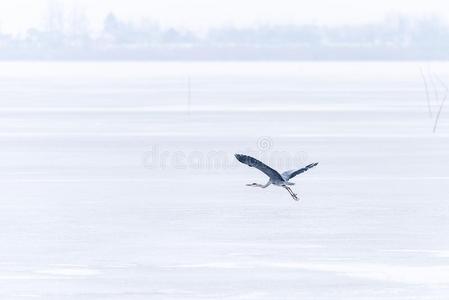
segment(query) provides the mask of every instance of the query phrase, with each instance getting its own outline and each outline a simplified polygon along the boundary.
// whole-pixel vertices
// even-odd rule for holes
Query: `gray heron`
[[[256,183],[247,184],[247,186],[265,188],[272,184],[278,186],[285,188],[288,191],[295,201],[299,200],[297,196],[291,189],[289,186],[294,185],[294,183],[288,181],[297,175],[302,173],[319,164],[317,163],[313,163],[299,169],[295,169],[286,171],[281,174],[267,165],[256,159],[250,156],[239,154],[235,154],[236,159],[240,162],[249,166],[250,167],[254,167],[261,171],[269,177],[269,181],[265,185]]]

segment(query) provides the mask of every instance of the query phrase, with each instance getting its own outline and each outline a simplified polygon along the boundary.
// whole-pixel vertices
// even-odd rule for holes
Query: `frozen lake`
[[[447,299],[449,291],[449,109],[443,110],[437,133],[432,133],[434,119],[444,92],[435,76],[427,79],[430,90],[430,116],[420,67],[427,74],[434,73],[449,84],[449,63],[330,63],[4,63],[0,64],[0,269],[0,299],[184,299]],[[234,161],[233,153],[250,153],[282,170],[319,161],[319,166],[295,178],[294,190],[302,198],[299,203],[293,201],[285,190],[275,187],[256,189],[244,186],[250,182],[266,183],[265,175]]]

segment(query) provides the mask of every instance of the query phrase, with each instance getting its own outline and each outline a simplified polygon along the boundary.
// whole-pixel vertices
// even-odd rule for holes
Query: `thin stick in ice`
[[[430,98],[429,90],[427,80],[422,68],[420,68],[420,72],[424,83],[425,91],[426,95],[427,105],[429,116],[430,117],[432,117],[432,111],[431,107]]]
[[[434,125],[433,129],[433,133],[435,133],[436,132],[440,117],[442,111],[446,100],[448,95],[449,90],[446,84],[437,76],[436,77],[440,83],[445,89],[445,94],[442,101],[440,105],[436,116]]]

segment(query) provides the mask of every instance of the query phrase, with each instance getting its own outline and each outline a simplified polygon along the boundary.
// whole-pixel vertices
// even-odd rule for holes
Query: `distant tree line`
[[[85,60],[242,60],[402,60],[425,59],[449,59],[449,27],[436,17],[414,19],[401,16],[391,16],[378,23],[359,25],[324,26],[320,25],[264,25],[248,28],[225,27],[212,29],[202,35],[192,31],[174,28],[163,28],[156,23],[148,20],[135,23],[121,19],[111,13],[105,18],[100,32],[92,33],[89,29],[89,21],[82,11],[74,11],[68,16],[62,14],[56,7],[48,11],[44,28],[30,28],[25,34],[15,35],[0,33],[0,59]]]

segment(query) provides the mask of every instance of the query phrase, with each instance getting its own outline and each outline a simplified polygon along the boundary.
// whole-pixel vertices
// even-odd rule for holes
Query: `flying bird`
[[[256,187],[265,188],[272,184],[285,188],[290,194],[295,201],[299,200],[297,196],[291,189],[289,186],[294,185],[294,183],[288,181],[297,175],[302,173],[319,164],[317,163],[313,163],[299,169],[290,170],[285,172],[281,174],[267,165],[256,159],[250,156],[239,154],[235,154],[236,159],[242,163],[248,165],[248,166],[257,168],[269,177],[269,181],[265,185],[256,183],[247,184],[247,186],[251,186]]]

